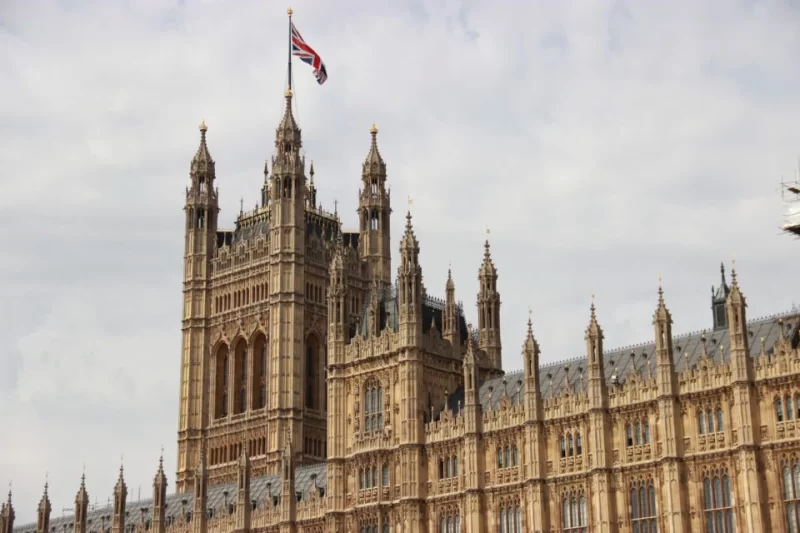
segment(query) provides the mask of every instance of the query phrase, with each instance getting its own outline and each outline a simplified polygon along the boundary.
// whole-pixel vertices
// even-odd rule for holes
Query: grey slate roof
[[[397,331],[399,326],[399,312],[396,286],[385,286],[369,289],[365,302],[369,302],[372,296],[372,291],[376,290],[380,291],[378,298],[380,311],[380,327],[382,331],[386,326],[393,331]],[[443,329],[443,312],[445,308],[445,301],[425,294],[423,299],[422,314],[422,321],[423,333],[429,333],[433,322],[440,333]],[[457,307],[458,318],[457,323],[459,330],[461,343],[465,343],[467,336],[467,326],[463,311],[463,306],[459,303]],[[362,311],[361,319],[358,325],[358,330],[362,336],[368,336],[368,323],[369,305],[365,305]]]
[[[324,489],[326,485],[326,463],[298,466],[295,471],[295,491],[305,498],[315,487]],[[272,499],[267,496],[280,496],[283,482],[278,474],[251,478],[251,499],[256,501],[259,509],[272,504]],[[224,493],[227,491],[227,502],[235,505],[236,491],[236,483],[209,486],[207,496],[208,507],[216,514],[224,511],[226,497]],[[179,517],[183,511],[188,513],[193,510],[193,493],[170,493],[166,499],[166,517]],[[110,528],[113,506],[107,505],[90,510],[87,516],[87,533],[101,533],[102,527]],[[152,498],[126,503],[127,523],[139,523],[142,519],[142,509],[145,510],[144,520],[150,520],[152,515]],[[65,533],[64,528],[66,524],[66,533],[73,533],[74,515],[60,517],[53,513],[50,522],[50,533]],[[13,529],[13,533],[36,533],[36,522],[17,526]],[[271,483],[269,495],[266,490]],[[316,474],[316,481],[312,478]],[[107,517],[104,523],[103,517]]]
[[[726,363],[729,359],[729,329],[715,330],[704,330],[673,337],[673,361],[678,374],[696,366],[702,354],[702,337],[706,336],[706,350],[710,358],[718,364],[721,355]],[[751,357],[756,358],[761,354],[761,340],[763,336],[765,352],[771,354],[782,332],[795,348],[800,340],[800,315],[791,312],[750,321],[747,330]],[[605,379],[610,386],[615,375],[619,383],[623,383],[634,369],[647,378],[654,370],[655,342],[649,342],[603,352]],[[548,364],[540,367],[540,387],[543,397],[559,396],[567,385],[574,391],[584,391],[586,376],[581,376],[586,369],[586,357]],[[484,411],[496,409],[504,391],[513,404],[519,402],[525,390],[521,370],[483,382],[479,391],[479,398]],[[448,408],[455,411],[460,401],[463,406],[464,390],[460,387],[448,399]]]

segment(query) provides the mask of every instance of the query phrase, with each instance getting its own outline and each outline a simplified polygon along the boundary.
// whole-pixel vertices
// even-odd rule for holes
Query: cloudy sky
[[[296,26],[327,63],[329,82],[318,87],[308,66],[295,62],[297,110],[307,156],[315,161],[320,198],[329,209],[337,199],[346,226],[353,227],[361,162],[368,151],[370,123],[376,121],[394,198],[393,235],[400,236],[410,194],[426,287],[441,296],[450,260],[458,294],[472,318],[486,225],[491,228],[492,253],[500,274],[505,368],[517,370],[529,305],[546,362],[582,355],[590,294],[594,292],[608,347],[649,340],[659,272],[678,333],[710,326],[709,288],[719,280],[719,262],[735,259],[751,318],[789,309],[800,297],[791,286],[800,244],[781,234],[780,180],[794,178],[800,153],[800,4],[791,0],[503,2],[398,0],[317,2],[293,0]],[[33,520],[47,471],[55,516],[73,503],[84,461],[91,500],[107,501],[123,452],[130,495],[148,497],[162,443],[168,470],[175,471],[180,335],[183,193],[202,118],[209,124],[209,146],[216,161],[224,225],[230,225],[243,197],[246,208],[255,205],[283,105],[287,47],[286,7],[264,0],[1,0],[0,15],[0,231],[6,248],[0,259],[0,483],[12,480],[19,524]]]

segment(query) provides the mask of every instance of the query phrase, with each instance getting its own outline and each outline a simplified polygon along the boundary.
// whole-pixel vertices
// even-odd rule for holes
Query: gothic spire
[[[200,143],[192,162],[192,168],[195,169],[202,167],[208,168],[213,166],[214,162],[209,151],[206,138],[207,126],[204,120],[200,124],[199,128],[201,136]]]
[[[298,151],[301,145],[301,131],[293,115],[291,105],[293,93],[291,89],[286,89],[285,94],[285,108],[283,117],[276,131],[276,147],[280,148],[282,144],[289,142]]]
[[[365,180],[369,176],[385,177],[386,173],[386,165],[379,151],[377,143],[377,137],[378,129],[374,123],[370,129],[371,139],[371,145],[366,158],[362,166],[362,174]]]

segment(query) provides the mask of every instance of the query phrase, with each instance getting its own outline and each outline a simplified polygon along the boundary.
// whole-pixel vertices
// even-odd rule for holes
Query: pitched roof
[[[719,362],[721,356],[726,363],[729,359],[729,329],[698,331],[673,337],[673,362],[678,373],[695,367],[703,353],[702,338],[706,337],[706,351],[713,362]],[[751,357],[756,358],[761,354],[761,338],[763,338],[765,353],[771,354],[782,333],[789,339],[794,347],[800,340],[800,315],[792,311],[781,314],[749,321],[747,329]],[[615,376],[618,383],[622,383],[635,370],[645,376],[655,371],[654,364],[655,342],[648,342],[603,352],[605,380],[610,385]],[[585,356],[540,366],[540,387],[543,397],[558,396],[565,387],[575,391],[584,391],[586,360]],[[484,411],[495,410],[504,392],[514,404],[519,402],[524,391],[524,382],[521,370],[482,383],[478,394]],[[459,402],[463,404],[464,390],[460,388],[448,398],[448,408],[455,410]]]
[[[327,464],[319,464],[298,466],[295,471],[295,491],[305,497],[315,487],[324,489],[326,485]],[[263,508],[268,500],[268,496],[280,496],[282,488],[282,481],[280,475],[267,475],[251,478],[250,498],[257,502],[258,508]],[[235,504],[236,483],[228,483],[208,487],[207,504],[216,513],[224,511],[226,497],[224,493],[227,491],[227,502]],[[165,516],[178,518],[183,512],[192,512],[194,503],[193,492],[175,493],[167,495]],[[103,525],[110,529],[113,512],[113,505],[106,505],[87,512],[87,533],[100,533]],[[126,503],[127,523],[139,523],[142,519],[141,511],[145,509],[145,520],[150,520],[152,516],[152,498]],[[50,522],[50,533],[64,533],[65,524],[69,533],[73,531],[74,515],[60,517],[52,516]],[[13,533],[36,533],[36,522],[14,526]],[[266,491],[271,483],[269,495]],[[316,481],[312,478],[316,474]],[[105,523],[102,517],[106,517]]]

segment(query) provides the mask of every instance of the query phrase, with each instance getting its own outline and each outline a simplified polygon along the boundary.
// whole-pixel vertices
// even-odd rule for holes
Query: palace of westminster
[[[709,328],[701,332],[676,337],[661,288],[653,298],[652,341],[607,352],[593,302],[587,313],[584,357],[542,367],[531,321],[521,334],[524,371],[506,374],[502,367],[498,274],[487,242],[478,274],[477,324],[468,325],[450,276],[444,285],[444,299],[431,298],[423,284],[418,243],[409,213],[393,271],[390,233],[391,199],[374,125],[358,198],[358,231],[343,231],[338,215],[318,207],[313,168],[301,154],[301,132],[292,113],[292,92],[286,90],[284,115],[277,129],[274,155],[265,167],[260,202],[251,212],[239,212],[234,229],[219,228],[215,167],[202,123],[185,199],[185,247],[177,475],[173,494],[160,461],[153,482],[152,499],[130,502],[122,468],[109,507],[92,507],[82,478],[71,517],[53,518],[46,485],[34,524],[16,525],[11,492],[0,513],[0,533],[329,533],[710,532],[800,532],[800,316],[793,312],[748,322],[744,295],[733,270],[712,292]]]

